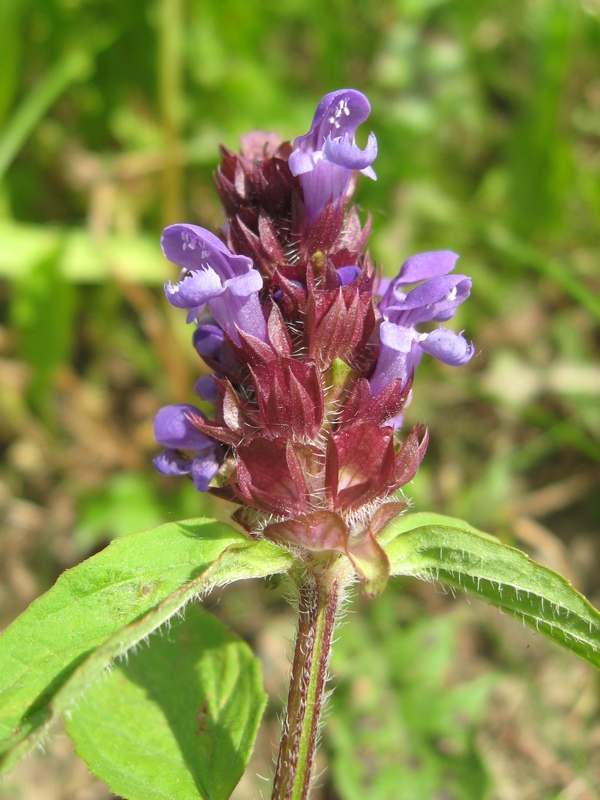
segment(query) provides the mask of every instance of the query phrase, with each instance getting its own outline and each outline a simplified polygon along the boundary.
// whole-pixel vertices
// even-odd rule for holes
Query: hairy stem
[[[299,619],[286,713],[271,800],[305,800],[309,795],[319,734],[319,721],[324,698],[333,634],[344,582],[333,572],[324,571],[317,573],[305,572],[298,581],[299,595]]]

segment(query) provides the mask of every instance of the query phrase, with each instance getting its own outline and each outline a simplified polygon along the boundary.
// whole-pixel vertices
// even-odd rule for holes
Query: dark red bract
[[[401,441],[396,433],[411,395],[412,371],[427,348],[450,363],[462,363],[470,349],[462,338],[442,328],[429,345],[415,327],[420,320],[448,319],[471,288],[466,276],[447,277],[457,257],[447,250],[416,257],[408,262],[404,274],[422,283],[418,292],[404,296],[401,276],[388,286],[381,309],[376,271],[365,249],[371,224],[361,225],[356,207],[349,205],[357,172],[376,177],[370,165],[378,150],[373,133],[364,152],[354,144],[354,131],[369,113],[369,102],[356,90],[342,90],[323,98],[310,131],[290,145],[273,134],[255,132],[242,139],[240,155],[224,147],[214,180],[226,214],[218,243],[209,232],[191,225],[170,226],[162,237],[170,258],[185,268],[178,284],[166,287],[171,303],[188,309],[188,319],[198,319],[194,347],[214,374],[198,383],[200,397],[214,401],[214,417],[209,419],[189,405],[163,408],[157,439],[168,429],[170,437],[158,468],[176,475],[186,471],[185,457],[170,432],[196,430],[204,449],[188,456],[196,483],[239,505],[233,517],[253,536],[265,536],[307,555],[321,552],[344,553],[373,594],[384,586],[390,568],[377,538],[383,527],[406,506],[393,495],[415,476],[427,445],[427,433],[419,425]],[[436,300],[432,311],[418,305],[419,297]]]

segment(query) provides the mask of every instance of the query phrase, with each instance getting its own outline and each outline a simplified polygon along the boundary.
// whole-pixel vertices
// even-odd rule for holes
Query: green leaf
[[[87,692],[67,723],[67,732],[74,741],[76,750],[94,773],[108,784],[113,792],[131,800],[224,800],[229,797],[247,765],[266,700],[261,684],[260,664],[248,646],[211,615],[196,604],[187,608],[185,620],[174,621],[164,636],[153,636],[148,646],[138,649],[115,667],[108,677],[95,683]]]
[[[562,576],[534,562],[524,553],[484,535],[460,521],[436,516],[436,520],[444,520],[446,524],[433,523],[413,528],[410,515],[387,527],[385,533],[389,543],[385,547],[390,563],[391,575],[403,575],[438,582],[476,596],[510,614],[600,669],[600,613]],[[424,515],[414,515],[419,522]]]
[[[118,539],[102,552],[63,574],[52,589],[32,604],[0,637],[0,772],[8,771],[27,750],[46,733],[49,727],[64,710],[71,708],[77,699],[112,662],[167,621],[190,601],[216,586],[242,579],[266,576],[287,571],[293,558],[287,551],[265,541],[251,541],[227,525],[210,520],[198,519],[164,525],[154,529]]]
[[[400,535],[417,528],[436,526],[460,527],[461,531],[468,531],[478,536],[495,542],[499,542],[498,538],[490,534],[480,531],[466,522],[440,514],[432,512],[420,512],[418,513],[408,514],[395,518],[383,531],[377,538],[378,543],[384,547],[395,538]]]

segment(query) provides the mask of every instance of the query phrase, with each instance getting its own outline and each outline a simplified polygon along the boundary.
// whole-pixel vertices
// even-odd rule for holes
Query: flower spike
[[[414,376],[425,353],[456,367],[472,359],[474,349],[461,334],[438,325],[451,319],[470,293],[471,279],[453,272],[458,256],[449,250],[426,252],[409,257],[394,280],[379,279],[365,249],[371,225],[361,226],[357,209],[349,204],[358,172],[375,179],[372,164],[378,152],[375,136],[370,134],[364,150],[356,144],[355,133],[371,112],[367,97],[353,88],[327,94],[318,105],[309,131],[291,143],[281,142],[276,135],[256,131],[242,138],[240,155],[224,148],[215,180],[227,217],[219,236],[192,224],[169,225],[162,236],[164,255],[183,270],[177,283],[165,287],[168,300],[196,323],[192,345],[210,373],[201,375],[194,388],[201,399],[214,405],[212,419],[188,403],[167,406],[155,416],[155,439],[166,448],[154,461],[164,475],[188,475],[199,491],[208,491],[239,505],[233,518],[254,537],[267,537],[289,548],[306,563],[326,555],[345,560],[371,596],[381,591],[390,572],[387,557],[376,539],[385,525],[406,507],[394,495],[413,479],[427,449],[428,433],[421,425],[401,437],[402,416],[413,395]]]

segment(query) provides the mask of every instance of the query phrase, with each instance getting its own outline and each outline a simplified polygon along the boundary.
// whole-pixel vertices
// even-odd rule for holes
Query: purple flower
[[[320,212],[330,203],[337,209],[348,193],[351,186],[353,171],[358,171],[373,179],[377,179],[371,165],[377,155],[377,143],[375,135],[371,132],[365,149],[361,150],[355,143],[355,134],[359,125],[366,120],[370,112],[370,105],[364,94],[352,89],[343,89],[326,95],[317,106],[310,131],[306,134],[295,139],[293,152],[288,159],[292,174],[301,176],[305,205],[309,222],[314,221]]]
[[[199,431],[193,424],[194,417],[206,419],[199,409],[189,404],[175,404],[161,408],[154,418],[154,436],[157,442],[168,448],[154,458],[154,465],[160,473],[171,476],[190,475],[197,490],[203,492],[207,490],[212,479],[219,469],[222,459],[219,446],[214,440]],[[193,451],[191,456],[184,455],[180,450]]]
[[[345,266],[337,269],[336,271],[340,285],[343,286],[350,285],[358,276],[361,272],[361,268],[355,265]]]
[[[454,267],[458,256],[450,251],[436,251],[416,255],[408,259],[402,267],[399,276],[389,283],[378,306],[383,318],[379,331],[380,341],[380,352],[375,370],[370,380],[371,391],[374,396],[395,379],[400,379],[404,385],[416,369],[425,351],[447,365],[456,366],[467,363],[474,354],[474,346],[466,341],[462,335],[441,327],[429,333],[419,332],[415,327],[421,323],[448,320],[454,315],[458,306],[470,295],[471,280],[465,275],[447,275]],[[419,285],[405,293],[403,287],[420,281]]]
[[[267,342],[268,338],[265,320],[258,293],[264,284],[260,273],[253,268],[251,259],[243,255],[235,255],[215,236],[206,229],[190,224],[177,224],[166,227],[161,238],[162,249],[168,259],[182,268],[183,272],[178,283],[165,285],[165,293],[170,303],[176,307],[188,309],[188,322],[194,321],[207,305],[215,321],[239,345],[238,329]]]
[[[193,337],[193,343],[194,347],[200,356],[217,360],[225,340],[224,334],[221,328],[214,324],[207,323],[198,326],[194,332]]]
[[[215,404],[218,398],[218,390],[214,380],[214,376],[212,374],[201,376],[196,382],[194,386],[194,392],[201,400]]]
[[[184,224],[167,227],[162,236],[164,254],[183,269],[178,283],[165,287],[168,300],[199,323],[192,338],[195,350],[213,374],[201,376],[194,387],[198,398],[215,406],[209,420],[193,405],[180,404],[161,409],[154,421],[155,439],[166,448],[154,461],[162,474],[191,476],[196,488],[236,503],[235,520],[251,534],[291,546],[295,553],[332,551],[345,554],[371,595],[382,589],[389,573],[389,561],[376,539],[381,529],[404,508],[392,495],[412,480],[426,451],[428,436],[421,424],[403,436],[397,432],[411,398],[412,377],[424,352],[454,366],[470,360],[475,349],[462,335],[442,327],[470,293],[471,281],[467,276],[452,274],[458,256],[450,251],[422,253],[407,260],[395,280],[377,281],[375,267],[366,249],[371,223],[362,226],[351,197],[359,172],[373,179],[377,142],[372,133],[364,150],[356,145],[356,131],[371,113],[368,99],[355,89],[344,89],[326,95],[318,105],[309,131],[291,143],[257,132],[242,140],[241,155],[223,147],[215,182],[225,210],[224,241],[200,227]]]

